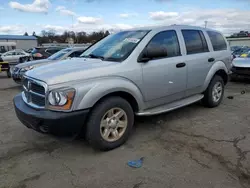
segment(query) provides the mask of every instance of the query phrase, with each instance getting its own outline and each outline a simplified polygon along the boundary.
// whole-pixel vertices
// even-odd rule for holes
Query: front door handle
[[[216,60],[214,58],[210,58],[209,57],[208,62],[214,62]]]
[[[178,63],[177,65],[176,63],[176,68],[181,68],[186,66],[186,63]]]

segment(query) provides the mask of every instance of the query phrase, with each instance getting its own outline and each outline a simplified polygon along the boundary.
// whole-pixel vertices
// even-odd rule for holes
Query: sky
[[[59,34],[66,30],[72,30],[76,32],[84,31],[89,33],[94,31],[107,30],[113,31],[130,29],[135,27],[179,24],[200,26],[204,27],[207,20],[207,27],[222,31],[226,36],[241,30],[246,30],[250,32],[250,0],[11,0],[0,0],[0,34],[23,34],[26,32],[31,35],[34,30],[38,36],[42,30],[53,30]]]

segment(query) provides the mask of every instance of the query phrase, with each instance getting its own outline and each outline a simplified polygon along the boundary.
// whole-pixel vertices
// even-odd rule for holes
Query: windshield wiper
[[[82,56],[80,57],[87,58],[94,58],[103,60],[106,59],[102,56],[95,55],[93,54],[88,54],[90,55]]]

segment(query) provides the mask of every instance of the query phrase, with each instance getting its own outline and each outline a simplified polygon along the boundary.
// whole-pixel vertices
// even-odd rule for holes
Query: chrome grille
[[[45,84],[38,81],[32,80],[34,79],[24,78],[23,81],[23,90],[24,88],[23,94],[23,98],[26,103],[31,106],[37,108],[44,108],[45,106],[45,100],[46,86]]]
[[[32,83],[31,84],[31,90],[36,93],[43,95],[45,95],[45,88],[43,86]]]

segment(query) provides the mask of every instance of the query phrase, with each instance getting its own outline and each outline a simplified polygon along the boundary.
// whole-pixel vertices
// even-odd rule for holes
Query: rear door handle
[[[208,62],[214,62],[216,60],[214,58],[210,58],[209,57]]]
[[[177,65],[176,63],[176,68],[181,68],[186,66],[186,63],[178,63]]]

